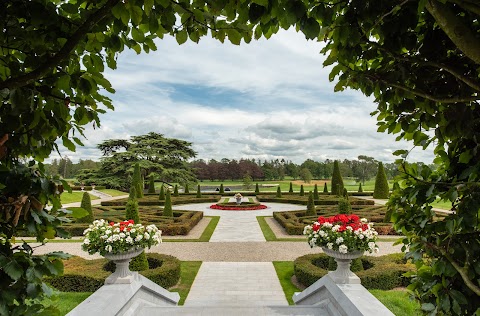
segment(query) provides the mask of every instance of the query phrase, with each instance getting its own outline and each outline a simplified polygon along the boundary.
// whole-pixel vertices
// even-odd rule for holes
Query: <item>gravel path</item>
[[[190,261],[231,262],[260,262],[283,261],[293,261],[298,257],[307,254],[317,253],[322,252],[320,248],[310,248],[307,243],[299,242],[216,242],[212,243],[206,242],[165,242],[146,251],[148,252],[157,252],[174,256],[181,260]],[[81,250],[81,243],[50,243],[35,249],[35,254],[43,254],[55,251],[62,251],[88,259],[97,259],[102,257],[99,255],[91,255]],[[401,252],[401,245],[393,246],[391,242],[379,242],[380,252],[374,256],[392,253]]]

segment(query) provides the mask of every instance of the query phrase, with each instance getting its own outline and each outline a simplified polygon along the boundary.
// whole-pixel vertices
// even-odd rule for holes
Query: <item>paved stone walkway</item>
[[[172,207],[175,209],[201,211],[203,211],[205,216],[220,216],[220,220],[209,242],[265,242],[265,239],[256,218],[258,216],[271,216],[274,211],[281,211],[298,210],[304,208],[303,206],[289,204],[273,203],[262,203],[269,207],[263,210],[249,211],[227,211],[210,209],[211,203],[196,203],[198,204],[179,205]],[[247,201],[248,197],[243,199]]]
[[[203,262],[185,302],[185,306],[256,306],[279,305],[288,305],[288,304],[272,263],[268,262]]]

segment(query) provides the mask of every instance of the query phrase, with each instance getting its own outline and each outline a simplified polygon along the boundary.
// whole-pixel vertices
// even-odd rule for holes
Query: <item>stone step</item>
[[[323,306],[258,306],[250,307],[228,306],[198,306],[156,307],[143,306],[135,311],[135,315],[142,316],[146,316],[167,315],[171,316],[182,315],[189,316],[193,315],[198,316],[257,316],[304,315],[315,316],[338,315],[340,314],[333,313]]]

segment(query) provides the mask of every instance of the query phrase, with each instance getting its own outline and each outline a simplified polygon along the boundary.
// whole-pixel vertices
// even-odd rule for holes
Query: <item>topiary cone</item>
[[[167,190],[166,195],[164,207],[163,212],[163,216],[169,217],[173,217],[173,213],[171,199],[170,192],[171,191]]]

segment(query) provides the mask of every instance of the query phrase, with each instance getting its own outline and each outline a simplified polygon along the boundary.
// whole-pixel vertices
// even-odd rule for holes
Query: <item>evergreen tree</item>
[[[153,193],[154,195],[155,191],[155,187],[154,178],[152,174],[149,179],[149,184],[148,193]]]
[[[219,192],[220,194],[224,194],[224,189],[223,182],[220,186]]]
[[[185,183],[184,189],[184,193],[187,194],[189,193],[189,188],[188,183]]]
[[[379,164],[376,178],[375,182],[375,186],[373,196],[373,198],[378,199],[387,199],[389,196],[389,187],[388,182],[384,168],[382,162],[379,162]]]
[[[138,203],[136,199],[137,198],[129,198],[127,202],[125,207],[126,215],[126,220],[128,220],[133,219],[136,224],[140,223],[139,215],[138,210]]]
[[[340,172],[339,163],[336,159],[334,163],[333,173],[331,182],[332,190],[332,194],[339,196],[341,196],[343,192],[343,180]]]
[[[160,190],[159,196],[159,200],[165,200],[165,191],[163,183],[162,184]]]
[[[196,196],[197,198],[201,198],[202,197],[200,185],[197,185],[197,189]]]
[[[166,195],[165,202],[163,210],[163,216],[172,217],[173,217],[173,213],[171,199],[170,192],[171,191],[167,190]]]
[[[129,195],[129,199],[136,199],[136,190],[134,185],[132,184],[130,188]]]
[[[132,219],[136,224],[141,222],[140,221],[138,210],[138,203],[136,198],[129,198],[127,202],[125,207],[126,213],[125,215],[127,220]],[[130,261],[129,267],[131,271],[140,271],[147,270],[149,267],[147,258],[144,250],[142,253],[135,257]]]
[[[86,223],[91,223],[95,220],[94,219],[91,202],[90,194],[86,192],[84,192],[81,203],[80,207],[86,210],[89,213],[86,216],[78,219],[77,222]]]
[[[257,194],[261,193],[260,192],[258,183],[256,183],[255,192]]]
[[[292,182],[290,182],[289,189],[289,193],[293,193],[293,186]]]
[[[338,203],[337,210],[338,214],[351,214],[351,205],[349,199],[344,197],[340,197]]]
[[[328,189],[326,181],[324,184],[324,188],[323,192],[326,193],[328,193]]]
[[[360,182],[358,190],[359,193],[362,193],[363,192],[362,183]]]
[[[304,196],[305,195],[304,190],[303,183],[300,188],[300,193],[299,194],[300,196]]]
[[[175,185],[174,189],[173,196],[178,197],[179,195],[178,189],[178,185]]]
[[[280,186],[278,186],[277,189],[276,196],[277,198],[281,198],[282,196],[282,194]]]
[[[143,186],[141,172],[140,167],[138,162],[137,162],[134,167],[134,172],[132,178],[132,185],[136,186],[135,187],[136,195],[137,198],[142,198],[143,196]]]
[[[317,185],[316,183],[314,187],[313,198],[315,200],[319,200],[319,194]]]
[[[314,202],[314,195],[310,190],[308,199],[306,215],[309,216],[316,216],[316,210]]]

